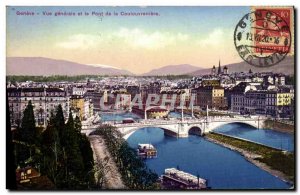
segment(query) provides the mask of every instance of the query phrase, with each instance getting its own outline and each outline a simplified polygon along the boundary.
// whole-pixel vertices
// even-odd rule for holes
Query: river
[[[239,124],[231,124],[227,125],[224,125],[220,127],[213,131],[219,132],[224,134],[247,139],[253,141],[277,148],[290,151],[294,151],[294,138],[293,134],[280,132],[272,130],[266,129],[258,129],[251,127],[247,125]]]
[[[159,175],[163,173],[165,168],[178,167],[182,170],[195,175],[199,174],[199,176],[208,180],[208,185],[213,189],[285,189],[290,187],[289,185],[249,162],[242,156],[238,153],[208,141],[201,137],[192,135],[187,138],[177,138],[165,136],[163,130],[159,128],[152,127],[150,128],[144,128],[137,131],[130,136],[127,141],[131,147],[136,148],[138,143],[151,143],[157,148],[158,154],[158,158],[154,159],[147,159],[146,162],[147,166]],[[124,114],[102,114],[102,120],[122,120],[123,117],[139,118],[138,116],[130,113]],[[249,127],[239,124],[230,124],[223,129],[236,129],[249,131]],[[265,135],[259,132],[257,137]],[[269,132],[274,132],[273,130],[267,130]],[[217,130],[222,130],[223,126]],[[272,139],[272,135],[267,137]],[[233,136],[239,136],[237,133]]]

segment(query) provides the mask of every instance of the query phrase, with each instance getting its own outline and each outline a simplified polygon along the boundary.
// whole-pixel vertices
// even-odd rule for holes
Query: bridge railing
[[[116,121],[105,121],[100,124],[106,124],[118,127],[127,127],[138,126],[159,125],[185,124],[198,123],[211,122],[236,121],[249,121],[260,120],[264,119],[263,117],[251,116],[253,117],[236,116],[232,117],[228,116],[211,116],[207,118],[205,117],[196,119],[194,118],[184,118],[184,120],[178,119],[173,120],[159,119],[154,119],[140,120],[134,123],[124,123]],[[83,130],[98,128],[99,124],[95,125],[96,124],[84,124],[82,127]]]

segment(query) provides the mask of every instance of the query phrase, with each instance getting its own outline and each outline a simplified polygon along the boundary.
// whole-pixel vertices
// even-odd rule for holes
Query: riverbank
[[[282,154],[282,152],[279,152],[266,147],[260,146],[253,143],[246,143],[241,140],[239,140],[232,138],[215,134],[209,133],[211,134],[206,134],[205,139],[212,142],[237,152],[244,156],[246,160],[252,163],[258,167],[266,171],[274,176],[279,178],[283,181],[292,185],[294,184],[294,169],[287,166],[288,170],[283,168],[287,167],[278,167],[278,163],[274,163],[274,161],[285,161],[286,159],[290,160],[286,154]],[[281,159],[276,158],[279,154]],[[287,163],[290,164],[291,162]]]
[[[116,165],[109,152],[102,137],[98,135],[90,135],[89,138],[91,145],[93,151],[94,159],[97,163],[99,165],[101,164],[100,170],[101,174],[104,174],[104,182],[103,187],[106,189],[124,189],[126,188],[121,178],[121,176]],[[106,165],[102,164],[105,163]],[[96,180],[98,179],[97,177]]]
[[[281,132],[286,133],[294,134],[295,128],[295,126],[290,124],[282,123],[283,122],[267,119],[264,123],[264,129],[270,129]]]

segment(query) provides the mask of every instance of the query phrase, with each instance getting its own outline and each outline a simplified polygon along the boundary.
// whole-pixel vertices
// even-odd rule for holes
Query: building
[[[244,96],[245,98],[245,93],[250,90],[254,91],[260,89],[261,87],[258,83],[240,82],[240,83],[232,88],[232,89],[224,91],[228,101],[228,107],[234,112],[244,113],[245,107]]]
[[[141,94],[140,87],[135,85],[128,85],[130,86],[126,86],[128,87],[126,88],[128,93],[131,95],[131,100],[133,100],[136,95],[139,95],[141,98]]]
[[[93,110],[94,112],[98,112],[102,110],[104,108],[101,108],[101,98],[103,102],[103,104],[107,104],[108,102],[108,95],[107,90],[98,91],[96,90],[89,90],[84,94],[84,98],[91,100],[91,102],[93,105]]]
[[[261,88],[261,86],[255,86],[248,83],[241,83],[233,89],[231,93],[231,110],[234,112],[238,112],[242,114],[261,114],[276,117],[281,117],[285,118],[292,117],[295,109],[291,106],[293,99],[293,94],[289,88],[279,87],[271,88],[266,90]]]
[[[226,66],[224,66],[223,70],[223,74],[228,74],[228,67]]]
[[[84,96],[78,95],[72,95],[70,99],[70,108],[72,111],[72,113],[75,113],[78,117],[79,115],[79,117],[81,121],[85,119],[84,118],[85,114],[84,115],[85,109],[85,101],[83,97]]]
[[[218,73],[219,76],[220,74],[221,76],[222,72],[220,64],[220,60],[219,60]]]
[[[219,63],[217,71],[215,65],[213,67],[211,71],[211,74],[214,75],[219,75],[226,74],[226,76],[229,72],[228,73],[228,68],[229,67],[225,66],[224,65],[223,72],[220,64],[220,60],[219,59]]]
[[[265,114],[266,112],[266,91],[264,90],[250,90],[245,93],[243,103],[244,101],[244,113],[249,114]]]
[[[280,88],[282,89],[277,89],[268,91],[266,95],[266,114],[275,117],[282,117],[286,118],[292,116],[293,114],[293,109],[295,109],[291,107],[292,103],[292,97],[293,95],[288,88]]]
[[[94,107],[92,101],[93,100],[88,99],[84,99],[84,108],[83,119],[85,120],[93,116],[94,113],[93,109],[94,111]]]
[[[7,88],[8,99],[10,115],[11,122],[12,126],[18,126],[20,123],[23,116],[23,113],[28,104],[30,100],[33,106],[33,107],[36,124],[38,126],[46,126],[51,116],[51,112],[55,114],[56,109],[58,105],[62,106],[64,117],[68,119],[69,111],[69,98],[64,90],[59,88],[53,88],[40,87],[36,88]]]
[[[212,70],[211,74],[214,75],[216,75],[216,69],[215,64],[212,69]]]
[[[213,86],[208,86],[206,87],[200,87],[198,88],[193,90],[193,93],[195,93],[196,101],[196,106],[198,106],[203,109],[206,109],[207,105],[209,109],[227,109],[227,103],[226,99],[224,95],[224,88],[219,86],[211,87]]]
[[[141,117],[145,117],[145,109],[147,109],[146,112],[147,118],[153,118],[157,119],[160,118],[167,117],[169,113],[169,110],[160,106],[156,105],[157,106],[153,106],[146,108],[146,105],[142,105],[142,108],[141,108],[138,106],[133,106],[132,108],[132,112],[141,116]]]
[[[204,79],[203,81],[202,79],[201,85],[205,87],[206,86],[220,86],[221,84],[221,80],[219,79]]]
[[[83,86],[73,86],[72,89],[72,95],[81,95],[81,96],[85,94],[86,90]]]
[[[125,91],[115,91],[111,94],[110,95],[108,101],[110,106],[111,105],[112,105],[114,109],[121,110],[125,110],[130,108],[131,104],[131,94]]]

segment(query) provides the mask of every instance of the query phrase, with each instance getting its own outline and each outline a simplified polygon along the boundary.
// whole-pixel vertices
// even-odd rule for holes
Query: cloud
[[[121,42],[133,48],[151,49],[156,49],[163,48],[170,45],[180,43],[178,42],[183,42],[189,39],[189,35],[181,33],[174,33],[157,31],[151,32],[147,32],[141,29],[137,28],[130,29],[126,28],[121,28],[109,34],[103,34],[101,39],[95,35],[89,34],[76,34],[70,36],[65,40],[56,44],[56,46],[66,49],[83,49],[81,50],[97,48],[100,43],[104,44],[106,43],[110,45],[112,40],[117,40],[118,46]]]
[[[121,28],[120,30],[112,34],[115,36],[131,46],[137,48],[152,49],[156,49],[163,48],[178,42],[179,41],[186,41],[189,37],[189,35],[180,33],[174,34],[167,32],[162,32],[158,31],[152,32],[145,32],[145,31],[138,28],[131,29],[125,28]]]
[[[224,42],[224,37],[225,33],[223,29],[214,29],[208,36],[203,39],[198,41],[198,44],[202,46],[217,46]]]
[[[71,36],[67,38],[67,40],[60,42],[56,44],[57,46],[66,49],[84,49],[82,50],[94,48],[99,44],[100,39],[96,35],[86,34],[74,34],[76,35],[71,35]]]

